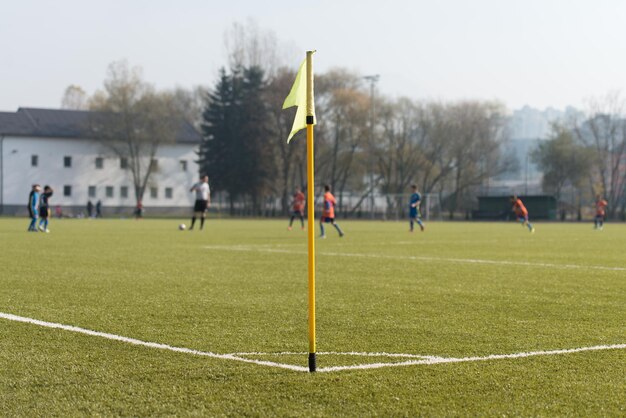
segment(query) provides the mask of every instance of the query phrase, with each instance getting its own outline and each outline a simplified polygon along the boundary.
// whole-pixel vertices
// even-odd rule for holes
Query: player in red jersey
[[[324,188],[325,192],[324,194],[323,209],[322,216],[320,220],[321,238],[326,238],[325,231],[324,223],[331,223],[335,228],[338,232],[340,237],[344,237],[344,233],[341,229],[338,224],[335,223],[335,217],[334,208],[336,204],[336,200],[330,191],[330,186],[325,184]]]
[[[596,206],[596,212],[594,220],[594,228],[601,230],[603,229],[603,224],[606,214],[606,208],[608,204],[606,200],[602,198],[599,193],[596,197],[595,208]]]
[[[528,215],[528,211],[521,200],[516,195],[510,196],[510,200],[513,206],[512,209],[516,214],[517,219],[521,222],[523,226],[526,226],[531,233],[535,233],[535,228],[530,224]]]
[[[289,224],[288,230],[292,230],[292,224],[295,218],[299,217],[301,224],[301,229],[304,230],[304,217],[305,201],[306,201],[304,193],[302,192],[300,188],[296,188],[293,196],[292,205],[292,213]]]

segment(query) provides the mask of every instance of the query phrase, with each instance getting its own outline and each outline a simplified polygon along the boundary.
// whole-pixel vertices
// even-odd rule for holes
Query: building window
[[[72,186],[70,185],[64,185],[63,190],[63,195],[66,197],[71,197],[72,193]]]
[[[106,186],[105,191],[107,199],[108,198],[112,198],[114,195],[114,190],[113,186]]]
[[[103,158],[101,157],[96,157],[95,162],[95,168],[98,169],[103,169]]]
[[[38,165],[38,155],[31,155],[31,166],[33,167],[37,167]]]
[[[88,186],[88,197],[93,198],[97,197],[96,196],[96,186]]]
[[[182,171],[187,171],[188,167],[187,161],[185,160],[180,160],[180,164]]]
[[[173,189],[171,187],[167,187],[166,189],[165,187],[165,198],[168,199],[172,199],[173,197]]]
[[[120,194],[121,198],[128,198],[128,187],[126,186],[121,186],[120,189]]]
[[[128,159],[124,157],[123,157],[121,158],[120,159],[120,168],[123,169],[128,169]]]
[[[156,187],[151,187],[150,190],[150,197],[153,198],[158,198],[158,188]]]
[[[72,157],[70,156],[64,156],[64,167],[68,168],[72,166]]]

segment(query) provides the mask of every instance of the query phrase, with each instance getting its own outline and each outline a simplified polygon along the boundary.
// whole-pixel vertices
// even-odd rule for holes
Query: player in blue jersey
[[[421,219],[420,208],[419,208],[421,201],[421,196],[417,189],[417,185],[413,184],[411,187],[412,193],[410,198],[409,207],[410,228],[410,232],[414,232],[414,223],[417,223],[420,227],[421,231],[424,231],[425,227]]]
[[[45,185],[43,191],[40,196],[39,207],[39,216],[40,220],[39,225],[39,230],[43,232],[49,233],[48,224],[48,219],[51,213],[50,209],[49,200],[53,193],[51,186]]]
[[[39,202],[39,196],[41,189],[40,185],[34,184],[31,191],[29,195],[28,207],[29,213],[31,220],[28,230],[30,232],[37,232],[36,223],[38,218]]]

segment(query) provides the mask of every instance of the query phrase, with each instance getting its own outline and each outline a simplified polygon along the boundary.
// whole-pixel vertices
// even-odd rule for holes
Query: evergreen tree
[[[216,86],[208,96],[203,118],[202,128],[204,140],[200,148],[199,156],[200,170],[210,176],[213,190],[228,192],[232,214],[236,200],[247,195],[251,198],[255,212],[259,212],[263,195],[267,192],[271,182],[273,159],[269,143],[268,112],[263,96],[265,84],[262,70],[256,66],[248,69],[240,68],[233,69],[229,75],[223,68]]]
[[[227,191],[231,199],[231,210],[233,209],[236,193],[234,193],[232,182],[233,166],[229,161],[233,153],[231,139],[234,134],[233,130],[235,125],[233,109],[233,87],[232,76],[227,74],[225,69],[222,69],[216,87],[208,95],[203,117],[202,129],[204,140],[200,147],[199,154],[199,163],[200,171],[209,175],[213,191]]]
[[[272,185],[272,179],[275,171],[274,158],[270,138],[271,134],[269,120],[270,116],[264,95],[266,86],[264,79],[264,71],[259,67],[254,66],[243,70],[242,75],[242,100],[240,109],[242,118],[239,128],[239,138],[241,142],[241,165],[243,177],[245,184],[243,188],[250,197],[252,201],[254,211],[259,214],[263,197],[269,193]]]

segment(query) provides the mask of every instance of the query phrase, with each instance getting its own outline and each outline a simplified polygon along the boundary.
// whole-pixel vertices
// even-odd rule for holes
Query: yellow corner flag
[[[299,131],[306,128],[306,119],[307,113],[309,113],[315,118],[314,107],[307,112],[307,65],[306,67],[307,60],[305,59],[300,66],[294,83],[290,91],[283,104],[283,109],[286,109],[290,107],[297,106],[297,110],[293,125],[287,140],[288,144],[293,136]]]
[[[313,90],[314,79],[313,74],[313,61],[312,57],[315,51],[307,51],[305,60],[300,67],[293,86],[283,105],[283,109],[294,106],[298,107],[292,129],[288,138],[288,143],[296,132],[306,127],[307,135],[307,211],[308,235],[307,239],[308,245],[308,318],[309,350],[308,363],[310,372],[316,372],[316,325],[315,302],[315,213],[314,208],[315,204],[314,187],[315,183],[314,174],[314,132],[313,127],[315,120]]]

